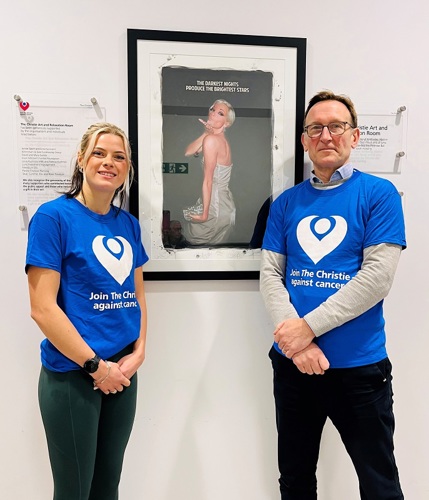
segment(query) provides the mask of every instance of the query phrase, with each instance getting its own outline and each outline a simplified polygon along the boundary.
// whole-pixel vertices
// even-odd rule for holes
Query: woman
[[[229,183],[232,168],[231,149],[225,134],[225,130],[232,125],[235,119],[235,113],[231,104],[224,100],[216,100],[210,108],[207,121],[199,120],[205,127],[204,133],[191,143],[184,152],[186,156],[193,155],[198,156],[202,150],[203,156],[203,172],[202,197],[198,199],[196,205],[184,209],[184,217],[189,222],[187,226],[187,240],[193,245],[219,244],[225,242],[235,222],[235,206],[232,195],[229,189]]]
[[[90,127],[82,138],[69,191],[57,199],[43,204],[31,220],[26,260],[32,317],[46,337],[41,344],[42,367],[39,382],[39,402],[47,439],[54,484],[54,500],[113,500],[118,498],[118,489],[124,453],[132,428],[136,408],[137,372],[145,357],[146,307],[142,267],[148,258],[142,245],[139,223],[133,216],[112,204],[118,196],[120,207],[124,204],[127,187],[132,177],[129,143],[123,131],[110,123],[98,123]]]

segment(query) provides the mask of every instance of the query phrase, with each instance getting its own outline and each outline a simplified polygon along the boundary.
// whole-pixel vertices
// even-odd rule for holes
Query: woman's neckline
[[[110,213],[111,205],[109,204],[108,208],[103,210],[96,210],[92,208],[87,204],[85,199],[81,192],[75,198],[76,200],[86,208],[97,215],[104,216]]]

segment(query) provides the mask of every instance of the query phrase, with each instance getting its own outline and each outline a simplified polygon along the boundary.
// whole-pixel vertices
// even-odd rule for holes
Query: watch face
[[[83,367],[86,372],[90,373],[94,373],[98,368],[100,359],[98,356],[94,356],[96,357],[90,359],[85,362]]]

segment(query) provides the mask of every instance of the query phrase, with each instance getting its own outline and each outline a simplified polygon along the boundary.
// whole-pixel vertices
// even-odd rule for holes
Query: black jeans
[[[330,369],[323,375],[312,375],[302,374],[291,361],[272,348],[269,355],[274,369],[274,391],[278,437],[278,458],[280,474],[280,488],[282,500],[317,500],[316,470],[323,427],[328,416],[338,431],[357,472],[362,500],[403,500],[403,496],[393,452],[394,448],[393,440],[394,424],[391,364],[388,358],[373,364],[354,368]]]

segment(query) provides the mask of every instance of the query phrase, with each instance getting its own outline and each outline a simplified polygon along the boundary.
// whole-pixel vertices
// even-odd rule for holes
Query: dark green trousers
[[[137,390],[137,374],[132,377],[130,386],[120,393],[105,395],[100,391],[93,391],[92,378],[80,370],[63,373],[53,372],[42,367],[39,382],[39,403],[46,434],[50,459],[54,482],[54,500],[117,500],[119,484],[124,454],[132,428],[135,415]]]

